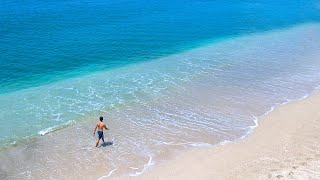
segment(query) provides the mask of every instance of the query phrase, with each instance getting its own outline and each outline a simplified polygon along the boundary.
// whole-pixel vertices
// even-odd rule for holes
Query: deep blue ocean
[[[250,33],[290,26],[301,23],[319,21],[319,0],[290,1],[284,0],[234,0],[230,1],[220,0],[97,0],[27,0],[23,1],[15,0],[1,0],[0,8],[0,93],[6,93],[63,79],[90,73],[94,71],[102,71],[133,63],[150,60],[195,47],[205,43],[209,40],[218,40]]]

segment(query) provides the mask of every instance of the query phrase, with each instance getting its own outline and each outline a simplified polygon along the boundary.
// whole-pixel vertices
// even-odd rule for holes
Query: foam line
[[[44,136],[45,135],[52,132],[60,129],[66,126],[70,125],[74,123],[74,121],[69,121],[61,125],[56,125],[42,130],[38,131],[38,135]]]
[[[249,135],[251,134],[256,127],[258,127],[258,123],[259,119],[267,115],[272,112],[277,108],[283,105],[285,105],[289,103],[303,100],[309,97],[313,92],[312,92],[308,94],[306,94],[300,98],[295,99],[293,100],[287,99],[285,102],[278,105],[272,106],[268,111],[263,114],[259,116],[255,116],[251,113],[252,117],[253,115],[255,125],[251,126],[249,126],[249,129],[247,133],[239,138],[238,140],[241,140],[245,139]],[[318,91],[319,90],[318,85],[314,90],[314,91]],[[234,142],[238,141],[237,140],[235,141]]]
[[[110,177],[111,176],[113,172],[117,170],[117,168],[113,169],[112,171],[110,171],[108,175],[100,177],[98,180],[102,180],[104,178]]]
[[[149,160],[147,164],[145,164],[142,170],[143,171],[137,172],[136,172],[133,174],[129,174],[129,176],[140,176],[142,174],[148,169],[152,166],[153,166],[154,162],[152,162],[152,157],[153,156],[149,155]]]

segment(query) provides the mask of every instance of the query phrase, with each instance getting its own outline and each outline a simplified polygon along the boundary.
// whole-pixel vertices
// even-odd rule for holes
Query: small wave
[[[199,142],[196,142],[192,143],[187,144],[194,147],[211,147],[214,145],[207,143]]]
[[[102,180],[104,178],[110,177],[111,176],[113,172],[117,170],[117,168],[113,169],[112,171],[110,171],[108,175],[100,177],[99,179],[98,177],[98,180]]]
[[[306,94],[299,98],[295,99],[286,99],[286,101],[277,105],[271,107],[270,110],[267,111],[261,115],[257,116],[251,114],[254,119],[254,122],[255,124],[251,126],[249,126],[249,130],[242,136],[237,140],[242,140],[249,136],[258,125],[258,123],[259,119],[267,115],[275,110],[275,109],[280,107],[281,106],[285,105],[289,103],[303,100],[309,97],[313,92],[310,93]],[[320,85],[319,87],[318,85],[314,90],[315,91],[319,90]]]
[[[157,143],[160,144],[175,146],[185,146],[200,147],[212,147],[213,145],[208,143],[202,142],[190,142],[180,143],[166,142],[162,141]]]
[[[152,157],[153,156],[149,155],[149,160],[147,164],[145,164],[142,170],[143,171],[132,173],[134,174],[129,174],[129,176],[140,176],[142,174],[148,169],[155,164],[154,163],[153,161],[152,163]]]
[[[224,140],[221,142],[217,144],[220,145],[225,145],[233,142],[228,140]]]
[[[38,135],[44,136],[45,135],[52,132],[63,128],[74,123],[76,121],[68,121],[68,122],[61,125],[57,125],[41,130],[38,132]]]
[[[54,127],[50,127],[45,129],[38,132],[39,135],[43,136],[49,133],[54,131],[57,127],[58,126],[52,126]]]

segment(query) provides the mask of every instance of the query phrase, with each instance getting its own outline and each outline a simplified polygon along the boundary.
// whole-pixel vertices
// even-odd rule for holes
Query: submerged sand
[[[259,125],[249,137],[235,143],[228,144],[212,148],[194,149],[187,152],[143,175],[138,179],[283,179],[320,179],[320,93],[317,93],[303,100],[289,103],[278,108],[262,118],[259,122]]]

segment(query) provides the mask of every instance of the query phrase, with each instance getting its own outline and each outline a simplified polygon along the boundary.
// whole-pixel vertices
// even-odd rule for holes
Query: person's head
[[[103,121],[103,117],[101,115],[100,118],[99,118],[101,122]]]

